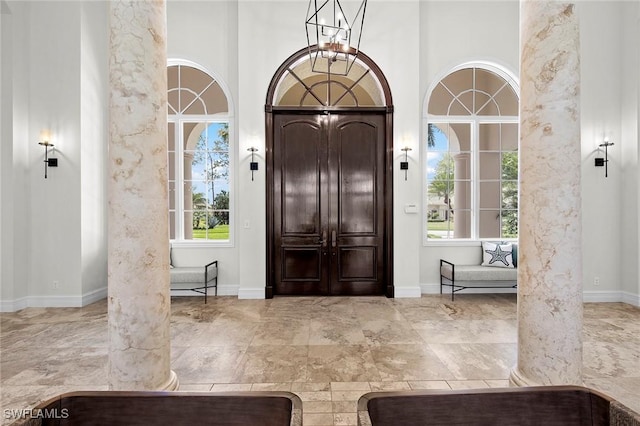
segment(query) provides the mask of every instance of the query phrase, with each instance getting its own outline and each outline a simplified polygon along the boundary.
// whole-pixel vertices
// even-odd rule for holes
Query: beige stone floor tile
[[[435,353],[448,370],[452,372],[454,379],[461,380],[507,379],[511,370],[516,363],[517,349],[517,343],[460,343],[458,344],[428,344],[429,348]]]
[[[305,413],[303,407],[303,426],[334,426],[334,418],[332,413]]]
[[[346,345],[365,344],[366,340],[360,323],[354,319],[338,320],[332,318],[330,319],[317,319],[311,320],[310,325],[309,345]]]
[[[515,320],[460,320],[456,321],[446,320],[444,321],[422,321],[413,325],[413,327],[426,343],[517,343],[517,326]]]
[[[336,391],[332,391],[331,394],[332,401],[356,401],[364,394],[370,392],[367,390],[340,390]]]
[[[408,381],[431,380],[444,380],[455,379],[456,377],[433,351],[425,343],[420,344],[410,344],[383,345],[372,347],[371,350],[374,361],[380,373],[381,381]]]
[[[234,380],[229,380],[244,383],[248,382],[257,383],[289,382],[307,381],[307,361],[308,347],[304,345],[261,345],[255,346],[251,345],[246,351],[235,372]]]
[[[409,381],[408,383],[412,390],[450,390],[451,388],[447,381],[441,380],[429,380],[425,381]]]
[[[485,381],[490,388],[506,388],[510,387],[510,385],[509,380],[504,379],[506,380],[485,380]]]
[[[371,390],[371,386],[369,382],[361,382],[353,381],[351,382],[331,382],[331,391],[343,391],[360,390],[364,390],[368,391]]]
[[[192,384],[203,383],[225,383],[236,382],[245,383],[250,381],[240,381],[234,380],[236,376],[236,370],[241,364],[245,356],[246,349],[244,347],[224,346],[216,346],[212,347],[189,347],[173,361],[171,367],[181,381]]]
[[[313,382],[293,382],[292,385],[292,392],[308,392],[327,391],[331,391],[331,384],[328,382],[315,383]]]
[[[584,362],[583,374],[585,378],[614,377],[638,377],[640,374],[640,346],[634,347],[630,347],[624,342],[614,343],[601,341],[597,342],[588,341],[583,343],[583,364]]]
[[[252,346],[265,345],[273,346],[274,345],[288,346],[297,345],[308,345],[310,333],[310,321],[302,319],[278,319],[260,323],[256,329],[251,343]]]
[[[211,389],[212,392],[238,392],[251,391],[252,385],[251,383],[214,383]]]
[[[334,413],[338,413],[357,412],[357,400],[350,400],[348,401],[332,401],[332,408]]]
[[[515,294],[458,294],[452,303],[448,295],[427,295],[413,299],[389,299],[382,297],[299,297],[264,300],[239,300],[235,297],[211,297],[205,306],[201,297],[172,297],[171,337],[171,369],[177,373],[183,391],[212,391],[289,390],[301,396],[306,425],[354,424],[358,398],[364,393],[375,391],[493,387],[507,387],[509,374],[516,361],[515,329],[517,317]],[[14,313],[0,313],[0,405],[10,409],[28,408],[45,399],[70,391],[107,389],[106,365],[108,360],[107,305],[104,300],[81,308],[30,308]],[[586,385],[616,398],[636,411],[640,411],[640,308],[621,303],[586,303],[584,311],[583,371]]]
[[[358,422],[357,421],[357,413],[348,412],[350,413],[334,413],[334,426],[357,426]]]
[[[370,385],[371,391],[387,391],[406,390],[410,390],[411,388],[408,382],[404,381],[398,382],[371,382]]]
[[[304,401],[303,406],[303,413],[333,413],[333,407],[331,401]]]
[[[338,382],[359,381],[380,380],[380,375],[374,362],[370,349],[365,345],[345,345],[341,346],[329,345],[323,345],[321,346],[309,346],[309,351],[307,369],[307,375],[308,381],[315,382]]]
[[[412,344],[422,344],[424,342],[420,335],[416,332],[408,321],[403,320],[399,321],[380,319],[375,320],[361,321],[363,331],[366,341],[370,345]]]
[[[291,391],[292,383],[253,383],[250,391],[283,391],[287,392]]]
[[[330,391],[296,391],[295,393],[300,397],[302,401],[331,401],[332,396]]]
[[[483,380],[462,380],[458,381],[447,381],[447,382],[451,389],[455,390],[470,389],[482,389],[489,388],[489,385]]]

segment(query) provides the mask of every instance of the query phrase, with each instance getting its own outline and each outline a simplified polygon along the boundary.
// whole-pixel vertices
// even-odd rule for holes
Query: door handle
[[[332,247],[334,247],[335,249],[336,245],[336,232],[334,229],[332,232],[332,243],[331,241]]]
[[[326,231],[323,231],[322,234],[322,238],[319,242],[317,243],[322,245],[322,247],[326,247],[327,240],[326,237]]]

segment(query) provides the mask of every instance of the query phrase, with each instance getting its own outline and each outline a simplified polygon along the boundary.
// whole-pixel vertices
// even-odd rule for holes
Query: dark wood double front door
[[[385,115],[376,113],[281,113],[273,115],[273,155],[272,222],[273,284],[274,293],[282,295],[375,295],[384,293],[387,251],[385,227],[388,213],[385,190],[386,138]]]

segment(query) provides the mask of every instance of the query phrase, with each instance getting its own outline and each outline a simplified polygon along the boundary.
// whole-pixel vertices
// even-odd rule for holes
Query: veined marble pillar
[[[521,122],[519,252],[518,283],[518,360],[510,378],[511,384],[519,386],[563,384],[582,384],[582,289],[580,116],[579,109],[580,75],[578,18],[575,4],[552,1],[524,0],[521,4],[521,83],[520,116]]]
[[[109,200],[108,215],[108,264],[109,388],[113,390],[175,390],[178,385],[177,377],[170,369],[170,317],[167,169],[167,133],[166,14],[164,1],[111,0],[110,5],[110,131],[108,193]]]

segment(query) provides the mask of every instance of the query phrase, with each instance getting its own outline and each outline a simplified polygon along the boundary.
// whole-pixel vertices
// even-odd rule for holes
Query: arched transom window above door
[[[514,78],[500,68],[484,64],[462,66],[450,72],[433,87],[425,102],[424,137],[426,189],[424,202],[426,231],[425,242],[436,242],[446,240],[516,239],[518,231],[518,145],[519,108],[518,88]]]
[[[287,65],[277,85],[273,99],[273,106],[295,107],[366,107],[385,106],[387,101],[381,85],[375,73],[365,62],[357,59],[347,76],[312,72],[308,54],[300,56],[297,61],[291,65]]]

